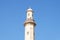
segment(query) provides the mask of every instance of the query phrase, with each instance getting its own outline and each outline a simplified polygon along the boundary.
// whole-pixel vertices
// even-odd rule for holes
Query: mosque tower
[[[30,8],[27,9],[27,14],[26,19],[24,23],[25,29],[25,40],[35,40],[35,37],[34,39],[35,35],[34,28],[36,24],[34,21],[33,14],[33,10]]]

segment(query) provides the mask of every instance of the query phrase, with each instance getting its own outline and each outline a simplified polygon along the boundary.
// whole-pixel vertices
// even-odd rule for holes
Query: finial
[[[31,9],[31,6],[28,7]]]

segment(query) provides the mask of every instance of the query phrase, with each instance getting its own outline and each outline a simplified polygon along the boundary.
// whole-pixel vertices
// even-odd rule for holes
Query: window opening
[[[27,32],[27,36],[29,33],[30,32]]]

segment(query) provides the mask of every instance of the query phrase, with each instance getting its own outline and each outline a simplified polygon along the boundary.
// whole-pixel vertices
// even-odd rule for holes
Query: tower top
[[[27,10],[27,12],[33,12],[32,8],[30,6]]]
[[[30,7],[26,10],[32,10],[32,8]]]
[[[24,23],[24,25],[29,24],[29,23],[34,25],[35,27],[36,24],[33,18],[33,12],[32,8],[28,8],[27,11],[27,17]]]

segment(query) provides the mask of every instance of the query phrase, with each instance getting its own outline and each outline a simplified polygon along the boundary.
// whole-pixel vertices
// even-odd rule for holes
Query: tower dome
[[[28,12],[33,12],[32,8],[28,8],[27,11]]]
[[[33,10],[30,8],[26,9],[29,10]]]

